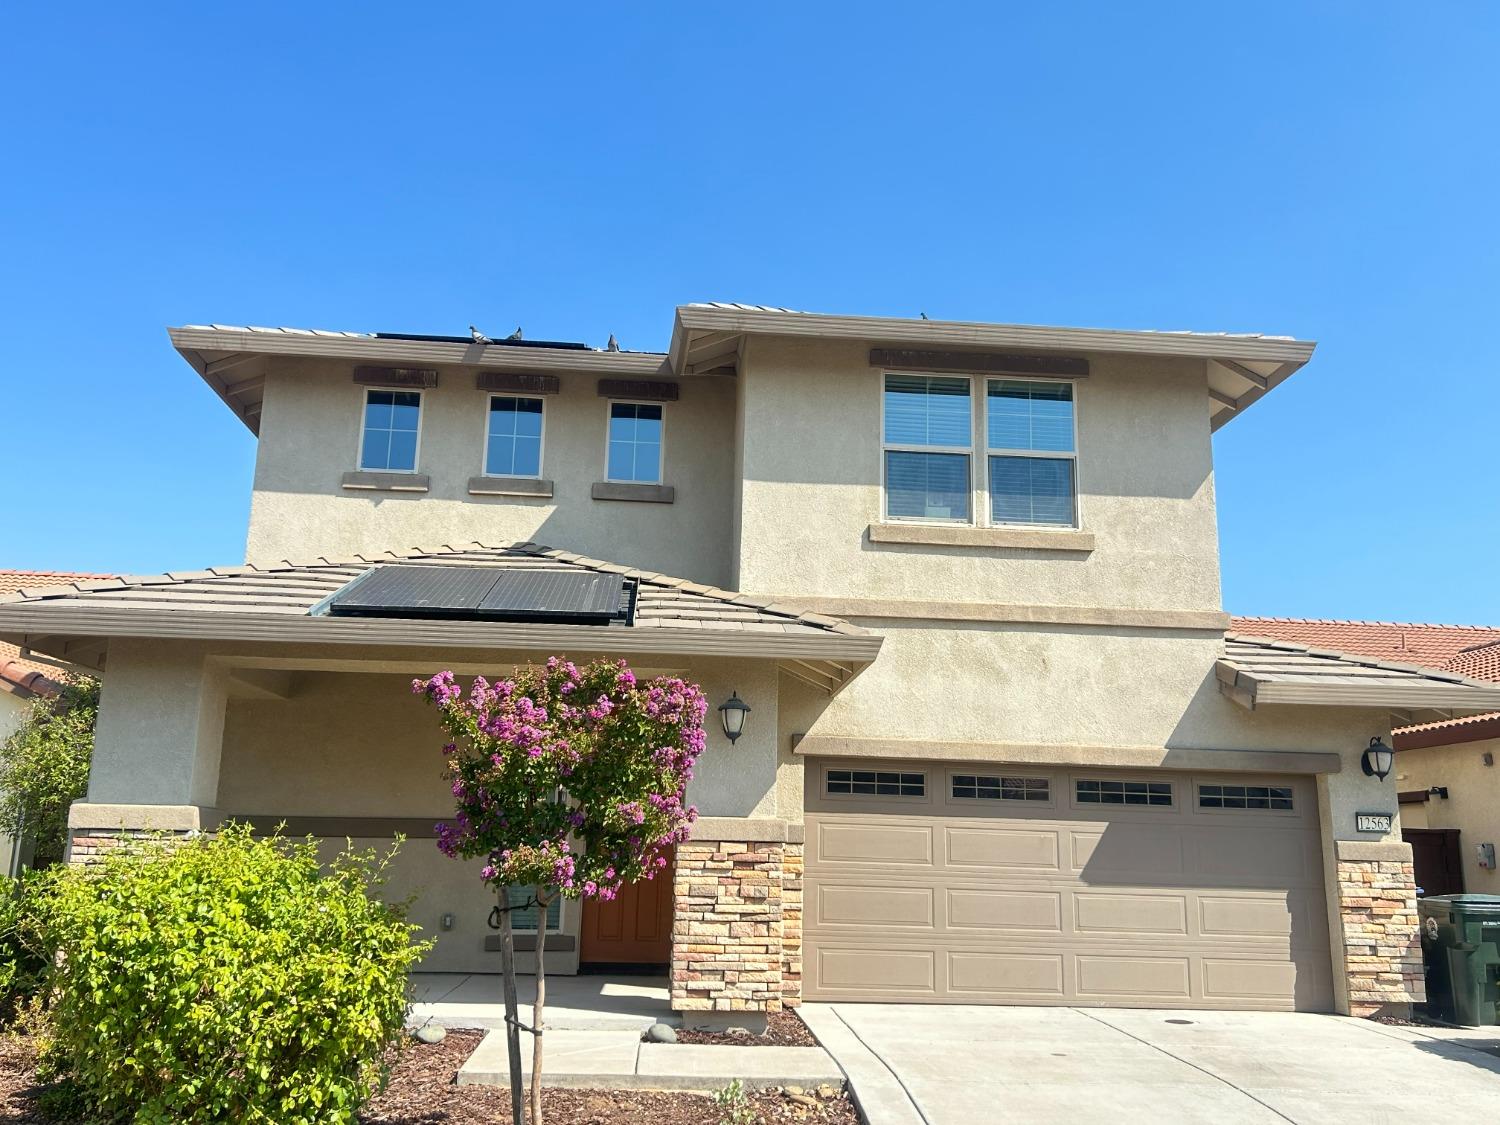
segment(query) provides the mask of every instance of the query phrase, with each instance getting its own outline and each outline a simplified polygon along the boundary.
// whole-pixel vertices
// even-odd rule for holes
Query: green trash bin
[[[1425,969],[1428,1013],[1436,1018],[1463,1026],[1500,1025],[1500,896],[1471,894],[1425,897],[1417,901]]]

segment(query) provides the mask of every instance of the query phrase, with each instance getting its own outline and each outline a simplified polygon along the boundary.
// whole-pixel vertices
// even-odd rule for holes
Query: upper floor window
[[[912,375],[886,375],[884,397],[884,467],[887,515],[893,518],[923,518],[966,521],[970,518],[972,431],[971,383],[970,379]]]
[[[608,426],[606,480],[613,482],[657,484],[662,483],[663,409],[660,403],[636,403],[611,401]]]
[[[1071,526],[1075,523],[1076,459],[1072,384],[1063,382],[1031,382],[1012,380],[989,380],[987,394],[987,431],[988,477],[992,523],[999,524],[1042,524]]]
[[[544,405],[543,399],[495,395],[489,400],[484,471],[486,475],[534,478],[541,477]]]
[[[896,374],[885,375],[882,442],[886,518],[923,519],[969,523],[1073,526],[1077,524],[1074,392],[1070,382]],[[975,429],[985,434],[983,449],[976,449]]]
[[[358,467],[363,470],[414,472],[417,464],[421,398],[421,392],[372,389],[367,389]]]

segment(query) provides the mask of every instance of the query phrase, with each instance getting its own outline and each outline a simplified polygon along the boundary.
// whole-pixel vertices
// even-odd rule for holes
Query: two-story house
[[[446,860],[429,841],[449,807],[434,716],[409,691],[411,678],[441,669],[489,674],[552,654],[625,657],[640,671],[675,671],[752,708],[736,741],[715,730],[689,794],[702,816],[675,856],[675,878],[638,886],[615,903],[562,903],[536,928],[560,971],[628,963],[670,966],[674,1007],[707,1018],[745,1020],[801,999],[1374,1011],[1422,996],[1410,860],[1381,753],[1392,723],[1500,709],[1496,684],[1231,633],[1221,606],[1211,436],[1311,359],[1313,344],[1280,337],[1089,330],[822,315],[728,304],[679,307],[667,354],[524,341],[207,326],[171,330],[175,348],[260,440],[245,565],[26,592],[0,605],[0,636],[105,674],[90,796],[72,810],[75,860],[139,830],[199,833],[231,817],[339,841],[409,836],[392,891],[418,894],[415,918],[439,939],[427,970],[495,971],[477,865]]]

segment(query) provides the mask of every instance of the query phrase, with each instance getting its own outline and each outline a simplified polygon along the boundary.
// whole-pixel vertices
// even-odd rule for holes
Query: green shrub
[[[24,837],[34,841],[34,866],[43,867],[61,860],[66,842],[68,806],[86,794],[99,698],[99,681],[85,677],[69,678],[59,696],[37,698],[23,724],[0,744],[0,829],[11,835],[19,848]]]
[[[56,953],[45,1059],[97,1119],[143,1122],[260,1122],[281,1125],[350,1122],[381,1079],[381,1052],[400,1036],[406,1008],[407,971],[431,944],[417,941],[402,907],[383,904],[371,895],[392,857],[349,852],[322,866],[313,844],[253,838],[247,828],[229,825],[215,837],[117,850],[96,868],[48,872],[49,893],[39,897],[40,926],[48,949]]]
[[[37,990],[47,963],[40,951],[34,925],[35,887],[39,880],[32,874],[20,880],[0,876],[0,1022],[9,1021],[22,1003]]]

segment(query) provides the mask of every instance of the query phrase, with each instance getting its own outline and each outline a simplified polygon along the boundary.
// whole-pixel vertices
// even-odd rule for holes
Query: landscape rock
[[[426,1024],[415,1030],[414,1037],[421,1042],[428,1044],[434,1044],[441,1043],[446,1037],[447,1033],[446,1028],[438,1025]]]
[[[661,1023],[655,1023],[647,1031],[647,1037],[650,1042],[673,1044],[678,1041],[677,1033],[671,1026]]]

